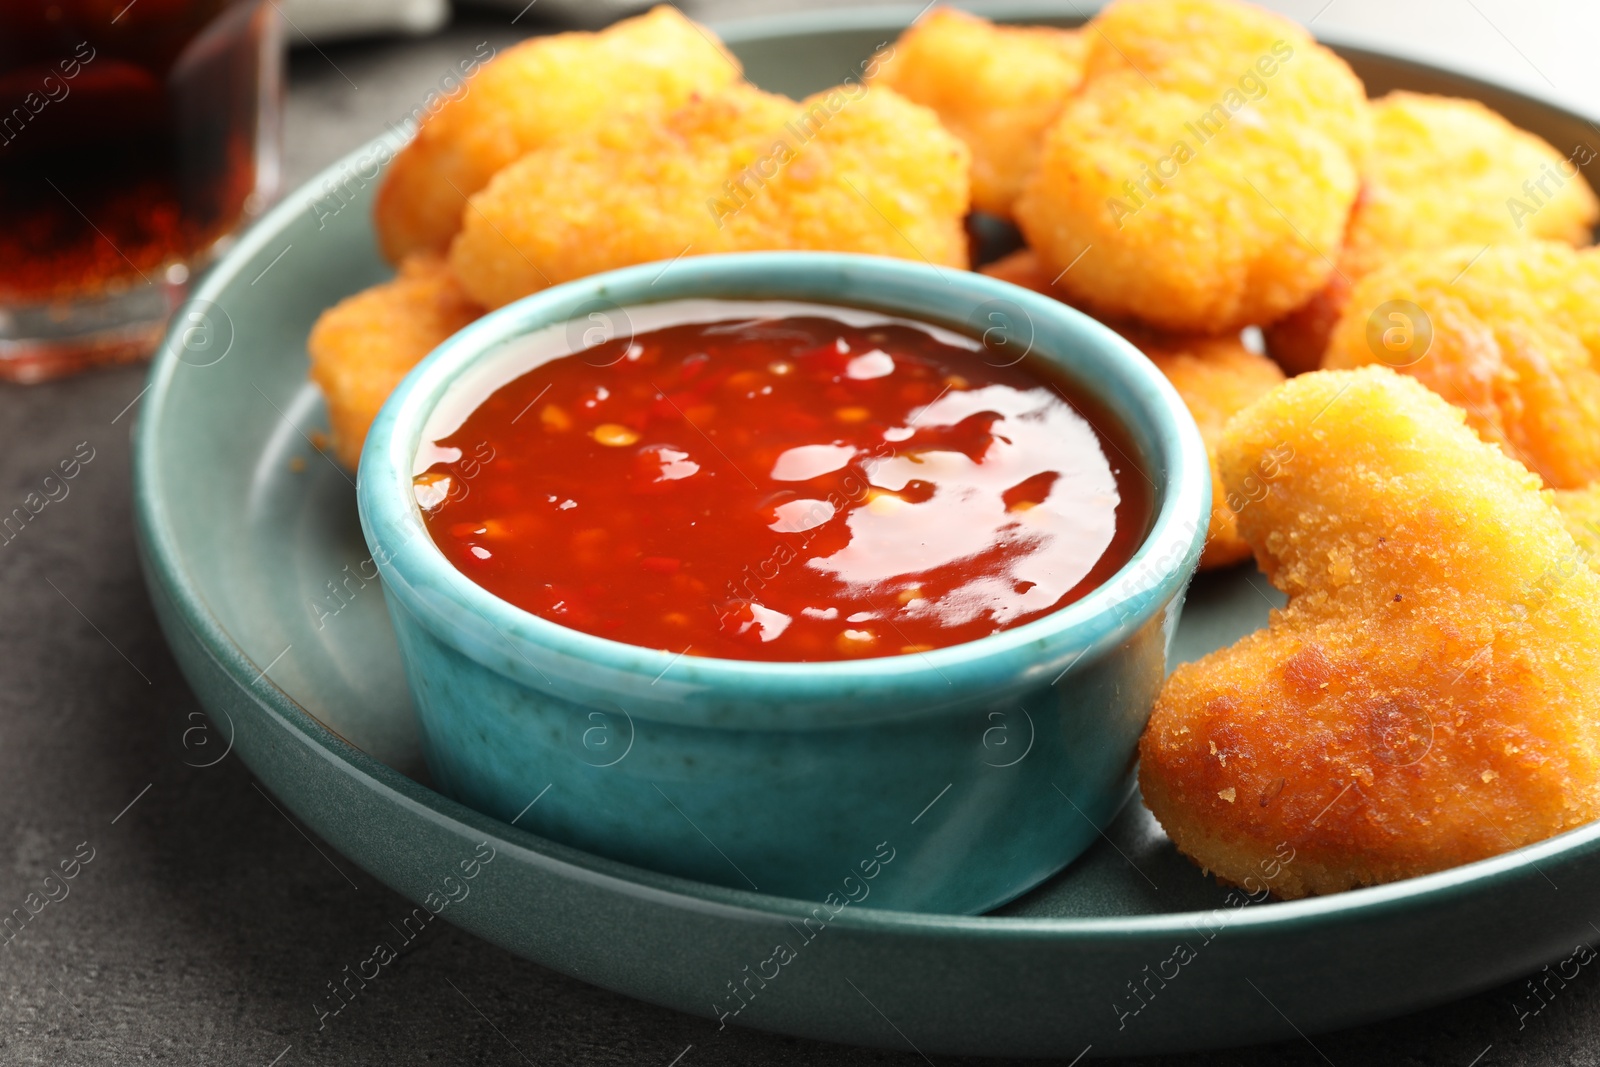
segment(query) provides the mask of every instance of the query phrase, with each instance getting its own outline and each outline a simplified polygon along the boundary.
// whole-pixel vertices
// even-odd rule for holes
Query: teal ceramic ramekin
[[[441,789],[471,807],[558,841],[653,870],[817,902],[820,921],[853,903],[917,911],[977,913],[1001,904],[1060,870],[1085,848],[1130,796],[1137,741],[1166,670],[1168,644],[1203,543],[1211,497],[1206,452],[1185,406],[1160,373],[1122,337],[1061,303],[987,277],[900,260],[830,253],[773,252],[700,257],[615,271],[551,288],[490,314],[441,345],[394,392],[370,430],[358,475],[362,528],[378,565],[415,702],[427,764]],[[1055,614],[979,640],[917,655],[840,662],[776,663],[676,656],[568,629],[514,607],[470,581],[435,548],[414,499],[412,477],[426,426],[461,404],[464,390],[530,366],[522,338],[553,327],[567,329],[577,349],[587,328],[624,319],[629,306],[695,298],[799,301],[878,310],[974,334],[997,322],[1121,422],[1156,490],[1150,530],[1131,561],[1105,585]]]

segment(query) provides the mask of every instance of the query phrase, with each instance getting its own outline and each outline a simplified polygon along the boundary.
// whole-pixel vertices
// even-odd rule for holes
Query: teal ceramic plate
[[[351,480],[312,448],[309,437],[325,424],[317,395],[306,382],[305,335],[320,309],[386,276],[369,227],[371,149],[356,152],[270,213],[208,277],[178,325],[190,343],[170,346],[156,361],[137,432],[137,516],[149,586],[168,638],[191,684],[243,760],[304,822],[375,877],[485,939],[595,984],[730,1024],[858,1044],[934,1052],[1094,1056],[1268,1041],[1395,1015],[1505,982],[1593,937],[1587,912],[1600,889],[1600,826],[1592,825],[1517,853],[1390,886],[1299,902],[1257,903],[1219,890],[1178,855],[1136,803],[1102,831],[1102,842],[1052,881],[992,916],[960,917],[874,910],[870,898],[815,916],[816,905],[664,877],[565,848],[466,809],[427,787],[395,642],[361,537]],[[789,17],[723,28],[756,82],[797,95],[837,82],[917,13],[908,8]],[[1564,150],[1589,136],[1584,120],[1524,96],[1388,56],[1344,50],[1374,94],[1397,87],[1477,97]],[[1197,581],[1178,638],[1178,658],[1192,658],[1261,624],[1278,596],[1248,568]],[[311,206],[325,182],[362,195],[335,214]],[[895,847],[925,847],[912,809]],[[1011,7],[1004,14],[1038,20],[1046,9]],[[450,904],[470,871],[471,893]]]

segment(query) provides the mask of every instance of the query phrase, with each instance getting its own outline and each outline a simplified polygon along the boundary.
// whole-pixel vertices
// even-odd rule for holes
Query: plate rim
[[[560,844],[477,813],[379,761],[337,735],[269,677],[227,630],[188,571],[164,510],[159,469],[154,459],[162,419],[179,366],[176,324],[184,321],[180,310],[154,356],[134,429],[132,476],[135,529],[150,581],[156,582],[200,646],[245,698],[257,705],[286,734],[368,789],[389,793],[437,818],[463,825],[526,854],[549,873],[574,880],[606,881],[625,895],[665,895],[676,899],[676,906],[761,915],[804,916],[814,902],[707,884],[638,868]],[[1541,861],[1576,859],[1600,850],[1599,820],[1519,849],[1460,866],[1383,885],[1229,911],[1229,930],[1264,934],[1292,928],[1299,933],[1421,909],[1537,876]],[[1193,932],[1193,920],[1224,910],[1218,908],[1123,916],[1054,917],[924,914],[853,906],[830,922],[869,933],[911,936],[933,932],[956,938],[1095,942]],[[217,299],[306,205],[303,200],[393,139],[386,132],[360,144],[294,188],[253,223],[193,291],[184,306],[221,306]],[[906,26],[920,9],[912,5],[881,5],[748,17],[709,25],[729,43],[797,34]],[[1343,42],[1338,34],[1316,39],[1338,49],[1428,69],[1591,125],[1593,121],[1560,102],[1422,59]],[[1045,0],[979,6],[984,15],[1001,20],[1074,16]],[[195,691],[196,698],[210,715],[213,702]]]

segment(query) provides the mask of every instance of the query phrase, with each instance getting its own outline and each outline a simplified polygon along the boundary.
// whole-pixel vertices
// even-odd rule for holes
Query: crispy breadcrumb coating
[[[1556,490],[1551,494],[1569,532],[1577,543],[1588,565],[1593,569],[1600,571],[1600,483],[1580,489]]]
[[[1222,333],[1282,317],[1322,287],[1331,273],[1358,186],[1356,160],[1364,155],[1370,133],[1361,84],[1346,65],[1289,20],[1229,0],[1117,0],[1089,26],[1090,55],[1087,78],[1046,134],[1039,165],[1016,204],[1016,218],[1027,239],[1076,302],[1105,316],[1135,319],[1172,332]]]
[[[379,409],[407,372],[442,341],[481,315],[484,309],[471,302],[442,261],[433,257],[413,256],[403,260],[396,278],[348,297],[320,315],[308,339],[311,378],[324,394],[330,420],[334,455],[350,470],[356,469],[365,437]]]
[[[1600,250],[1579,251],[1555,241],[1489,247],[1465,246],[1406,254],[1358,282],[1330,341],[1324,364],[1332,369],[1387,362],[1424,383],[1448,401],[1465,409],[1469,425],[1559,490],[1580,488],[1600,479],[1600,277]]]
[[[1376,148],[1362,174],[1367,187],[1353,217],[1341,266],[1354,279],[1365,275],[1405,251],[1461,244],[1483,245],[1547,239],[1587,246],[1600,211],[1600,202],[1568,156],[1539,137],[1518,128],[1478,101],[1396,91],[1372,103]]]
[[[1082,32],[1045,27],[1002,26],[954,8],[938,7],[916,22],[895,43],[891,55],[879,66],[878,80],[912,101],[933,108],[946,128],[966,142],[972,153],[972,199],[974,208],[1001,217],[1009,217],[1015,200],[1037,160],[1044,132],[1082,79],[1088,41]]]
[[[621,111],[661,112],[681,105],[696,93],[715,92],[742,79],[738,62],[706,31],[666,4],[597,33],[572,32],[529,39],[492,58],[453,96],[422,121],[414,140],[398,154],[386,172],[376,203],[375,222],[384,254],[394,262],[413,251],[443,254],[460,225],[467,197],[481,189],[497,170],[561,135],[609,121]]]
[[[1092,79],[1108,73],[1135,73],[1155,86],[1202,98],[1206,104],[1233,104],[1232,94],[1243,93],[1263,120],[1313,126],[1339,142],[1358,164],[1371,149],[1372,133],[1363,85],[1346,62],[1316,42],[1299,23],[1252,4],[1229,0],[1118,0],[1106,6],[1089,25],[1086,77]],[[1243,77],[1253,72],[1266,87],[1258,97]]]
[[[1382,368],[1301,375],[1235,417],[1219,451],[1228,490],[1254,497],[1238,514],[1239,527],[1267,575],[1291,599],[1265,629],[1174,672],[1158,699],[1141,745],[1141,784],[1146,802],[1180,850],[1223,881],[1293,897],[1397,880],[1520,848],[1600,816],[1600,577],[1573,560],[1579,551],[1534,476],[1464,427],[1462,413],[1416,383]]]
[[[1217,468],[1216,447],[1230,418],[1284,381],[1284,374],[1271,359],[1246,347],[1238,335],[1214,337],[1169,335],[1124,323],[1109,324],[1144,352],[1175,388],[1194,418],[1207,448],[1212,473],[1213,507],[1199,569],[1205,570],[1231,565],[1250,557],[1252,551],[1237,533],[1235,518]],[[1061,300],[1065,294],[1050,281],[1036,255],[1025,248],[983,267],[980,272]]]
[[[695,254],[773,249],[846,251],[908,258],[948,267],[967,266],[968,149],[943,128],[934,113],[884,88],[856,85],[827,90],[799,103],[743,85],[693,101],[669,116],[625,116],[602,127],[555,142],[501,171],[473,201],[449,256],[453,269],[473,298],[494,307],[557,283],[613,268]]]
[[[1546,239],[1587,246],[1600,211],[1600,203],[1578,169],[1594,152],[1582,143],[1565,152],[1513,125],[1478,101],[1396,91],[1370,104],[1375,134],[1374,149],[1362,171],[1363,189],[1351,217],[1339,270],[1325,291],[1268,331],[1269,350],[1292,374],[1316,368],[1352,283],[1404,252],[1469,244],[1476,247]]]

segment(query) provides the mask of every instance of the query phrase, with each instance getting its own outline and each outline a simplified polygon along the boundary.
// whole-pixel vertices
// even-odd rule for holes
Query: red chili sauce
[[[697,301],[633,309],[633,318],[667,323],[543,362],[500,386],[421,456],[415,491],[433,540],[457,568],[493,594],[550,621],[609,639],[690,655],[777,661],[833,660],[908,654],[970,641],[1038,618],[1086,595],[1127,562],[1147,532],[1153,493],[1118,426],[1031,360],[1004,367],[976,339],[876,313],[817,305]]]

